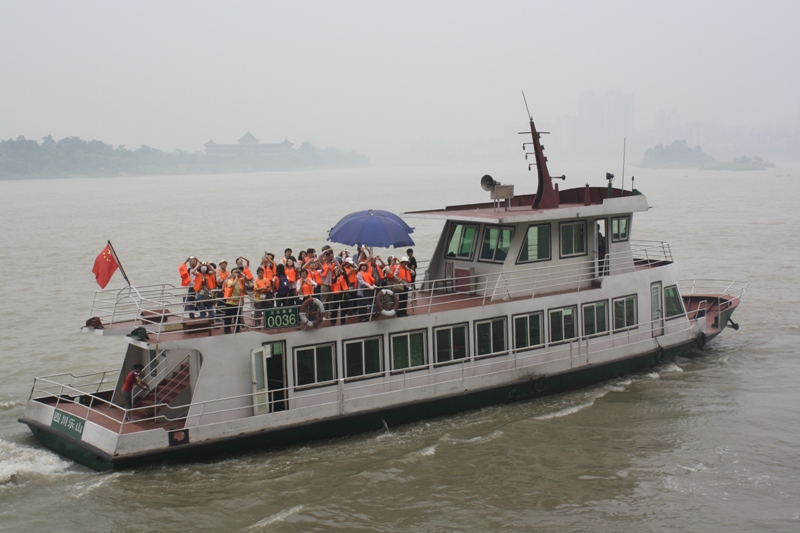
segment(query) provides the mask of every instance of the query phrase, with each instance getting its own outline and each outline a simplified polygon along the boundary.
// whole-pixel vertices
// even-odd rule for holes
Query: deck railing
[[[541,296],[557,292],[586,290],[597,287],[602,278],[630,272],[634,269],[654,268],[673,261],[669,243],[657,241],[631,241],[631,251],[608,254],[602,262],[596,257],[587,260],[548,266],[536,263],[529,266],[518,265],[512,270],[483,274],[434,278],[423,268],[419,269],[415,284],[408,287],[408,311],[432,313],[459,305],[482,305],[492,301]],[[124,322],[134,328],[143,327],[149,335],[155,335],[157,340],[170,333],[191,331],[198,333],[223,326],[224,303],[222,298],[203,300],[211,309],[196,309],[197,302],[187,301],[188,288],[162,284],[96,292],[90,316],[98,317],[105,328]],[[238,326],[237,330],[262,329],[254,296],[250,292],[243,300],[233,321]],[[337,308],[341,319],[341,307],[346,306],[353,321],[357,318],[371,319],[375,312],[373,302],[361,302],[351,290],[350,299],[345,305],[333,304],[326,306],[326,318],[331,319],[331,308]],[[271,299],[271,305],[277,305],[278,299]],[[388,286],[390,290],[399,288]]]

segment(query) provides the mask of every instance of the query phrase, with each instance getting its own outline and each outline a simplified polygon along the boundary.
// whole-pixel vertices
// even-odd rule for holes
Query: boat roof
[[[471,222],[505,224],[591,217],[647,211],[648,207],[646,197],[636,191],[629,191],[618,189],[612,189],[610,198],[607,187],[576,188],[558,192],[558,207],[533,207],[536,195],[532,194],[516,196],[507,200],[502,200],[497,205],[493,202],[489,202],[449,206],[440,209],[406,212],[409,216],[439,219],[453,219]]]

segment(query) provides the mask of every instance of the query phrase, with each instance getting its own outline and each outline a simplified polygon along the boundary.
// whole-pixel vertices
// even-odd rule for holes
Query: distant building
[[[248,131],[245,135],[238,140],[238,144],[219,144],[211,140],[204,145],[206,154],[216,156],[253,157],[283,155],[293,153],[293,143],[285,139],[282,143],[260,144],[258,139]]]

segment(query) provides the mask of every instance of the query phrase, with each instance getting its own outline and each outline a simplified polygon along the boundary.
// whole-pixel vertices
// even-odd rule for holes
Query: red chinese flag
[[[118,267],[117,261],[112,253],[109,245],[106,245],[103,251],[96,258],[92,272],[95,274],[97,282],[101,288],[105,288]]]

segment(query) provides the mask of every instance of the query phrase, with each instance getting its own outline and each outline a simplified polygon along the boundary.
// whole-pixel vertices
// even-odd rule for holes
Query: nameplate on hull
[[[295,326],[299,325],[299,307],[279,307],[277,308],[263,310],[264,316],[264,328],[267,329],[281,328]]]
[[[72,414],[56,409],[51,422],[51,427],[62,431],[80,440],[81,439],[85,424],[84,420]]]

